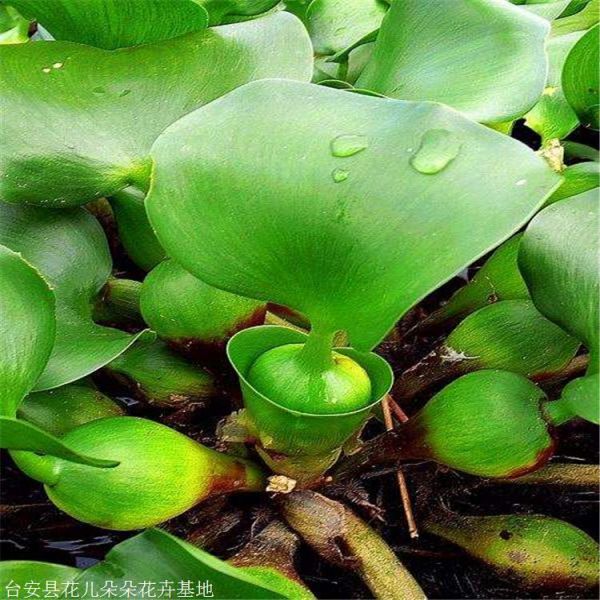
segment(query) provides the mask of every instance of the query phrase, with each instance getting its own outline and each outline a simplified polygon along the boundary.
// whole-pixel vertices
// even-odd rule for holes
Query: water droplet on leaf
[[[460,150],[461,142],[454,133],[444,129],[433,129],[428,131],[423,135],[420,146],[417,152],[411,159],[410,164],[419,172],[425,174],[435,174],[443,170],[458,154]]]
[[[337,168],[332,171],[332,176],[333,180],[335,183],[339,183],[344,181],[348,178],[349,174],[349,171],[343,169]]]
[[[526,184],[527,183],[526,179],[520,179],[522,180],[518,180],[515,185],[518,186],[522,186]]]
[[[131,93],[131,90],[129,89],[124,89],[119,93],[119,97],[124,97]]]
[[[61,62],[57,62],[52,65],[52,67],[55,69],[59,69],[63,67],[63,63]]]
[[[47,67],[45,68],[44,68],[41,70],[45,73],[50,73],[51,71],[51,69]]]
[[[331,141],[331,152],[334,157],[350,157],[364,150],[368,147],[368,140],[366,136],[349,134],[350,135],[342,135],[338,136]]]

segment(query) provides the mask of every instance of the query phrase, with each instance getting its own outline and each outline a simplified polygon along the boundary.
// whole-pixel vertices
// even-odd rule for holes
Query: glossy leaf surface
[[[427,103],[413,103],[370,97],[296,82],[264,80],[243,87],[179,121],[162,134],[153,149],[155,168],[152,187],[146,202],[150,220],[167,252],[188,271],[210,284],[242,295],[272,301],[303,312],[317,329],[346,330],[354,347],[365,351],[376,345],[402,314],[423,297],[512,233],[539,205],[559,180],[536,155],[514,140],[469,121],[450,109]],[[502,154],[503,168],[497,170],[497,159]]]
[[[201,4],[192,0],[136,0],[132,2],[117,0],[11,0],[11,4],[32,20],[37,20],[56,40],[66,40],[100,48],[111,49],[133,46],[163,40],[206,28],[208,21],[208,14]]]
[[[600,91],[598,65],[600,61],[599,39],[600,25],[595,25],[577,42],[567,57],[562,74],[562,84],[565,96],[583,125],[597,130],[600,126],[600,107],[598,95]]]
[[[33,266],[24,260],[21,255],[4,246],[0,246],[0,415],[14,417],[18,407],[23,398],[34,386],[45,367],[54,343],[55,329],[55,299],[47,283]]]
[[[600,187],[600,162],[590,161],[574,164],[567,167],[562,173],[564,180],[561,186],[551,195],[546,204],[550,204],[582,193]]]
[[[430,100],[446,104],[481,122],[496,122],[509,120],[524,114],[536,101],[542,92],[546,78],[547,62],[544,50],[544,40],[549,31],[549,24],[543,19],[501,0],[456,0],[449,2],[434,0],[405,0],[401,2],[394,2],[383,21],[375,46],[373,57],[358,80],[357,86],[373,90],[388,96],[409,100]]]
[[[598,301],[600,276],[598,270],[599,236],[597,224],[599,215],[598,195],[594,189],[568,199],[552,204],[537,215],[530,223],[522,239],[519,258],[520,267],[534,302],[540,312],[584,343],[591,353],[590,368],[597,371],[598,350],[600,330]]]
[[[79,465],[87,465],[91,467],[107,467],[112,468],[118,465],[118,461],[94,458],[93,456],[78,451],[54,436],[25,421],[3,416],[0,420],[0,447],[4,449],[29,451],[63,459]],[[96,454],[95,449],[91,448],[89,454]]]
[[[4,171],[0,192],[4,201],[59,206],[81,204],[105,195],[111,195],[135,181],[143,188],[147,183],[149,164],[146,159],[151,145],[162,130],[183,115],[248,81],[268,77],[285,77],[309,80],[312,72],[311,48],[305,29],[295,17],[285,12],[247,22],[215,28],[144,46],[113,52],[66,42],[48,42],[0,48],[0,56],[3,66],[0,84],[2,110],[14,116],[4,122],[5,143],[0,154],[0,170]],[[44,134],[39,136],[38,123],[45,123]]]
[[[388,8],[388,4],[383,0],[314,0],[309,6],[306,15],[306,23],[313,45],[316,54],[327,55],[334,55],[348,50],[371,38],[375,35]]]
[[[91,320],[92,300],[106,282],[111,270],[111,260],[104,232],[94,217],[82,208],[63,211],[50,211],[42,208],[17,206],[0,203],[0,242],[19,252],[40,271],[52,287],[56,300],[56,338],[50,359],[35,388],[41,390],[57,387],[81,378],[93,372],[116,357],[134,342],[141,334],[131,335],[122,331],[97,325]]]

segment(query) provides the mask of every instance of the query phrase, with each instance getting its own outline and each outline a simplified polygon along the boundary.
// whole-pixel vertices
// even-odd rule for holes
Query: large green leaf
[[[112,589],[116,595],[128,590],[127,598],[185,598],[213,597],[221,600],[238,598],[249,599],[286,598],[284,590],[289,589],[289,580],[282,576],[280,586],[267,584],[264,578],[260,580],[252,574],[251,568],[235,567],[164,531],[157,529],[149,529],[120,543],[111,549],[102,561],[84,570],[33,561],[6,561],[0,564],[0,581],[4,586],[12,581],[22,586],[28,581],[43,582],[47,580],[57,580],[59,590],[62,582],[75,581],[69,589],[76,590],[78,599],[96,598],[100,590]],[[26,598],[24,590],[21,595],[12,597]],[[271,583],[279,581],[273,576]],[[298,586],[291,588],[297,593]]]
[[[569,53],[563,68],[562,81],[565,96],[583,125],[596,129],[600,128],[600,106],[599,95],[600,87],[599,80],[600,76],[598,66],[600,59],[600,25],[597,24],[586,32]]]
[[[548,41],[547,48],[549,63],[549,71],[545,89],[539,101],[525,117],[527,125],[541,136],[543,144],[554,138],[561,139],[570,133],[579,123],[578,117],[568,103],[563,93],[561,83],[562,70],[568,54],[572,48],[584,33],[582,32],[575,32],[568,35],[552,38]]]
[[[30,19],[38,22],[58,40],[66,40],[103,48],[110,49],[133,46],[163,40],[206,28],[208,21],[208,14],[201,4],[192,0],[138,0],[132,1],[112,0],[10,0],[10,4],[14,6]]]
[[[295,17],[285,12],[247,22],[219,27],[140,47],[111,51],[65,42],[46,42],[1,47],[2,75],[0,82],[2,111],[12,116],[3,123],[4,142],[0,154],[0,170],[5,172],[0,184],[0,195],[4,201],[60,206],[80,204],[105,195],[110,195],[134,182],[144,188],[150,166],[146,159],[153,141],[164,128],[186,113],[251,80],[269,77],[284,77],[308,80],[312,73],[312,54],[307,32]],[[44,123],[43,132],[39,131],[39,123]]]
[[[51,353],[54,342],[55,328],[54,314],[55,304],[54,297],[47,284],[36,269],[22,259],[20,255],[5,247],[0,245],[0,414],[11,417],[15,416],[19,404],[27,393],[32,389],[43,370]]]
[[[94,458],[88,455],[74,450],[57,438],[28,422],[9,417],[0,416],[0,448],[18,451],[30,451],[64,459],[74,463],[96,467],[114,467],[118,465],[118,461]]]
[[[563,35],[577,31],[587,30],[598,22],[600,17],[599,13],[600,7],[600,0],[590,0],[582,10],[560,19],[556,20],[552,25],[552,35],[555,36]]]
[[[49,389],[71,382],[91,373],[111,361],[133,343],[142,334],[132,335],[119,330],[97,325],[92,321],[92,300],[106,282],[111,270],[111,258],[102,228],[93,216],[83,209],[55,211],[34,207],[17,206],[0,203],[0,242],[20,253],[40,271],[52,287],[56,298],[56,338],[50,359],[36,386],[37,390]]]
[[[525,10],[551,21],[560,16],[569,4],[571,0],[510,0],[513,4],[518,5]]]
[[[592,190],[552,204],[537,215],[530,223],[521,241],[519,256],[519,264],[533,300],[540,312],[584,343],[591,353],[590,369],[597,372],[600,328],[598,301],[600,288],[598,266],[599,244],[598,222],[599,212],[598,196],[596,190]]]
[[[430,100],[445,103],[481,122],[497,122],[509,120],[522,115],[537,101],[545,84],[547,61],[544,51],[544,40],[549,31],[549,24],[543,19],[501,0],[459,0],[441,2],[437,0],[406,0],[393,3],[382,24],[372,58],[357,82],[357,86],[373,90],[392,97],[410,100]]]
[[[346,329],[354,345],[363,351],[376,345],[399,317],[419,300],[512,233],[530,215],[559,181],[539,157],[516,141],[470,121],[451,109],[430,103],[410,103],[367,96],[291,81],[264,81],[250,84],[178,121],[161,136],[152,150],[156,162],[151,192],[146,202],[150,220],[167,252],[193,274],[216,287],[289,306],[305,314],[318,329]],[[498,157],[502,155],[502,169],[498,169]]]

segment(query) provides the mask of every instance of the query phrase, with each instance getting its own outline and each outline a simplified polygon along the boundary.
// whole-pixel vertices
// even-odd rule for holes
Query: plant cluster
[[[289,0],[12,0],[0,3],[0,98],[3,140],[0,156],[0,442],[21,472],[42,483],[49,500],[73,519],[105,529],[141,532],[115,546],[99,564],[83,569],[28,560],[0,562],[0,588],[34,579],[79,582],[210,579],[218,598],[314,598],[293,565],[300,538],[327,561],[356,571],[376,598],[425,598],[425,592],[383,538],[351,509],[353,485],[374,472],[409,460],[430,461],[486,481],[531,478],[552,484],[552,459],[563,424],[577,419],[599,423],[598,153],[584,141],[598,130],[598,0]],[[431,497],[416,509],[426,531],[463,549],[500,576],[534,592],[587,593],[598,585],[598,544],[567,521],[537,514],[461,515]],[[276,517],[227,562],[168,532],[169,521],[207,500],[236,492],[258,494]],[[216,443],[206,445],[170,425],[164,414],[191,414],[193,422],[215,407],[223,416]],[[110,395],[113,385],[126,386],[149,410],[135,417]],[[563,484],[593,487],[597,473],[566,466],[559,478]],[[390,345],[425,349],[409,367],[384,350]],[[471,267],[466,283],[441,305],[435,292]],[[394,426],[391,409],[405,421]]]

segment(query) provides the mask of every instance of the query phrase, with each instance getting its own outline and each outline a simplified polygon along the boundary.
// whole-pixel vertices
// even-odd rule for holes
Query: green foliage
[[[357,86],[371,89],[392,97],[408,100],[429,100],[444,103],[481,122],[501,122],[521,116],[536,102],[543,89],[547,65],[544,49],[544,40],[550,30],[547,22],[501,0],[455,0],[451,3],[434,0],[409,0],[401,2],[393,2],[384,20],[376,42],[373,57],[358,80]]]
[[[562,174],[564,178],[562,185],[551,195],[546,204],[550,204],[582,193],[600,187],[600,162],[591,161],[573,164],[567,167]]]
[[[148,156],[149,149],[160,132],[183,115],[207,103],[246,82],[267,77],[310,78],[312,66],[308,36],[297,19],[283,12],[257,20],[205,30],[161,42],[115,51],[109,51],[67,42],[40,43],[1,47],[2,75],[2,110],[15,115],[27,112],[28,119],[9,119],[4,124],[5,143],[0,154],[0,167],[4,173],[0,189],[3,201],[58,206],[82,204],[105,195],[110,195],[134,183],[147,186],[150,166]],[[45,122],[44,135],[38,135],[37,125]]]
[[[35,207],[16,206],[0,203],[0,242],[21,253],[30,263],[36,267],[52,287],[56,301],[56,337],[49,362],[36,384],[35,390],[52,389],[79,379],[95,371],[115,358],[141,337],[149,337],[144,333],[132,335],[119,330],[98,325],[92,321],[92,302],[107,281],[111,271],[112,262],[104,233],[95,218],[82,208],[59,211],[50,211]]]
[[[270,585],[262,578],[255,577],[248,569],[234,567],[198,548],[160,529],[149,529],[116,545],[101,562],[84,570],[33,561],[7,561],[0,563],[0,583],[5,585],[12,580],[17,584],[32,580],[39,581],[51,580],[60,582],[75,581],[79,590],[100,589],[109,579],[118,590],[127,583],[131,589],[141,589],[142,581],[210,581],[213,585],[212,592],[216,598],[262,599],[271,598],[284,598],[288,596],[279,592],[278,588],[286,589],[287,580],[283,581],[280,586]],[[24,598],[26,593],[23,589],[20,598]],[[79,598],[91,598],[87,595]]]
[[[572,49],[567,57],[563,70],[562,81],[565,97],[583,124],[594,129],[600,129],[599,92],[600,88],[599,81],[598,65],[600,61],[599,51],[600,41],[599,35],[600,27],[597,23],[585,33]]]
[[[519,265],[530,291],[533,301],[540,312],[585,344],[591,354],[590,372],[598,372],[600,324],[598,303],[600,279],[598,271],[599,236],[597,226],[599,211],[597,194],[594,189],[573,197],[557,202],[544,209],[529,224],[522,240],[519,256]]]
[[[453,111],[437,105],[386,100],[293,82],[267,81],[247,85],[176,122],[159,137],[152,151],[155,162],[151,191],[146,202],[150,220],[168,254],[190,272],[210,284],[237,293],[286,305],[306,315],[314,328],[327,331],[345,329],[353,346],[365,351],[378,343],[403,313],[430,292],[510,234],[529,216],[559,181],[541,159],[511,139],[473,123]],[[411,164],[427,131],[444,129],[462,145],[457,155],[437,174],[424,174]],[[347,178],[337,184],[334,175],[346,172]],[[395,169],[380,169],[393,158]],[[497,156],[502,155],[503,169],[497,170]],[[491,214],[489,206],[503,206]],[[436,262],[426,259],[435,252]],[[438,251],[451,246],[452,252]]]
[[[54,318],[55,301],[48,285],[37,270],[23,259],[21,255],[0,245],[0,356],[0,414],[9,417],[15,416],[18,405],[35,384],[45,366],[53,346],[55,329]]]

